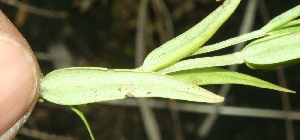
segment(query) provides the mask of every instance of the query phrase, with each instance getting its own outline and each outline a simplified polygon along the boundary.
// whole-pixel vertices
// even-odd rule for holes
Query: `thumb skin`
[[[39,94],[39,89],[41,73],[39,66],[37,62],[29,45],[24,38],[4,14],[0,9],[0,139],[12,139],[16,135],[18,131],[23,125],[26,121],[31,113],[37,101]]]

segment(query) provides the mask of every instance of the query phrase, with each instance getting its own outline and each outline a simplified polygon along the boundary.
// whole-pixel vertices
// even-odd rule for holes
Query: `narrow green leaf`
[[[297,19],[293,20],[287,23],[282,26],[281,26],[276,30],[289,27],[294,26],[299,26],[300,24],[300,19]]]
[[[95,140],[94,136],[88,122],[85,117],[84,115],[80,110],[80,109],[75,106],[69,106],[71,110],[73,110],[82,120],[86,126],[92,140]]]
[[[70,68],[57,70],[50,73],[43,78],[41,82],[41,96],[46,100],[57,104],[66,105],[76,105],[104,101],[122,99],[129,97],[157,97],[174,99],[201,102],[223,102],[223,98],[195,85],[190,84],[179,80],[169,76],[151,72],[141,72],[137,70],[113,70],[98,68],[78,67],[80,68]]]
[[[240,1],[241,0],[226,0],[223,4],[202,21],[184,33],[169,41],[164,44],[150,53],[146,58],[141,68],[147,71],[156,71],[164,68],[188,56],[194,52],[206,42],[219,28],[228,18],[233,12],[236,8]]]
[[[256,43],[251,43],[247,46],[241,51],[241,55],[245,61],[245,62],[249,67],[254,68],[271,68],[283,65],[286,63],[288,64],[292,62],[292,63],[299,62],[300,54],[300,32],[299,32],[288,34],[281,36],[276,35],[275,38],[271,36],[257,40]]]
[[[300,6],[297,6],[282,14],[278,16],[273,19],[266,25],[261,29],[256,31],[251,32],[237,37],[231,38],[227,40],[214,44],[202,47],[192,54],[191,56],[205,53],[225,48],[239,43],[247,41],[253,39],[265,36],[266,34],[271,35],[272,35],[279,32],[295,32],[295,29],[285,27],[294,26],[300,23],[300,20],[294,20],[296,17],[300,16]],[[286,28],[287,29],[283,30],[277,31],[279,29],[283,29],[281,28]],[[299,29],[297,28],[296,28],[297,31]]]
[[[281,36],[287,34],[296,33],[294,32],[299,32],[300,30],[300,23],[299,25],[295,25],[289,26],[275,30],[267,33],[267,35],[272,36],[277,35]]]
[[[265,35],[265,32],[261,31],[262,30],[258,30],[256,31],[232,38],[229,39],[218,43],[206,46],[204,46],[200,48],[190,56],[202,54],[218,50],[234,45],[242,42],[249,41],[249,40],[261,37]]]
[[[261,29],[262,30],[266,32],[268,32],[272,31],[277,28],[279,28],[285,24],[295,19],[300,16],[300,5],[297,6],[285,12],[271,20],[270,22]]]
[[[175,72],[173,73],[169,73],[168,75],[190,83],[193,84],[199,85],[218,84],[237,84],[248,85],[263,88],[271,89],[286,92],[290,92],[295,93],[295,92],[288,89],[284,88],[278,86],[265,81],[248,75],[239,73],[224,69],[218,68],[204,68],[202,69],[194,69],[182,71]]]
[[[165,74],[173,72],[185,70],[199,68],[211,67],[220,66],[224,66],[236,64],[240,64],[244,63],[244,61],[240,56],[239,52],[236,52],[236,53],[219,56],[207,57],[191,59],[180,61],[169,67],[158,72]]]

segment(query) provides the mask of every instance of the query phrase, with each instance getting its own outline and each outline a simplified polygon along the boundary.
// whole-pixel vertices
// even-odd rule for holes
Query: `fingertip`
[[[0,112],[1,115],[0,120],[0,140],[3,135],[8,135],[8,138],[12,138],[27,119],[35,104],[38,97],[39,87],[39,81],[41,74],[39,67],[30,47],[26,41],[4,14],[0,10],[0,77],[0,107],[1,105]],[[24,116],[26,118],[24,121]]]

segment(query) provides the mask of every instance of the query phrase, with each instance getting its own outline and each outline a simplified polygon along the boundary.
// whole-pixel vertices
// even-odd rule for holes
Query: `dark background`
[[[134,51],[138,12],[140,0],[94,0],[90,6],[84,9],[80,0],[23,0],[16,4],[12,5],[0,1],[0,8],[17,27],[26,39],[36,54],[47,54],[50,45],[56,42],[64,43],[73,56],[73,66],[98,66],[112,68],[134,68]],[[212,130],[206,138],[198,137],[197,131],[207,114],[184,111],[178,111],[179,120],[182,131],[175,131],[171,112],[175,112],[167,108],[156,109],[154,111],[159,126],[162,139],[180,139],[175,135],[181,132],[186,140],[196,140],[200,139],[209,140],[248,140],[266,139],[279,140],[286,139],[286,127],[283,119],[277,119],[229,116],[220,116],[214,125]],[[139,109],[138,107],[134,107],[119,105],[113,105],[97,103],[88,105],[83,109],[97,139],[109,139],[124,140],[147,139]],[[52,134],[58,138],[69,136],[75,139],[90,139],[84,125],[78,116],[66,107],[48,103],[39,103],[24,127],[32,131],[37,131],[43,134]],[[175,35],[182,33],[200,21],[222,3],[211,0],[166,0],[165,3],[170,13]],[[282,110],[282,104],[280,92],[239,85],[234,85],[230,91],[226,105],[230,106]],[[160,25],[159,16],[165,16],[156,13],[155,5],[150,0],[148,7],[148,15],[146,29],[148,36],[146,40],[147,53],[162,44],[166,40],[159,34],[164,34],[165,30]],[[244,13],[247,0],[243,0],[236,11],[207,44],[218,42],[237,35]],[[299,4],[300,0],[258,0],[265,3],[267,14],[272,18]],[[299,64],[284,67],[288,88],[300,92]],[[238,71],[278,84],[276,69],[266,70],[253,70],[241,65]],[[19,6],[25,4],[41,9],[48,10],[54,13],[59,11],[65,13],[63,14],[49,16],[42,13],[35,13],[20,11]],[[42,70],[45,75],[54,69],[52,61],[37,56]],[[300,95],[289,95],[290,102],[292,111],[299,111]],[[254,30],[261,28],[264,24],[261,14],[258,10],[255,19]],[[294,120],[293,125],[295,139],[300,139],[300,121]],[[20,139],[37,139],[21,133],[16,137]],[[233,48],[230,48],[210,55],[217,55],[231,52]],[[208,86],[209,90],[217,92],[220,86]],[[168,99],[159,100],[168,103]],[[130,101],[124,100],[125,103]]]

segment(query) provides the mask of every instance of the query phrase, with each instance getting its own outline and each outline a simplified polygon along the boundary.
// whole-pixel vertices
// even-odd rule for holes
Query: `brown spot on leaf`
[[[134,95],[129,92],[127,94],[126,92],[125,98],[132,97],[136,97]]]

